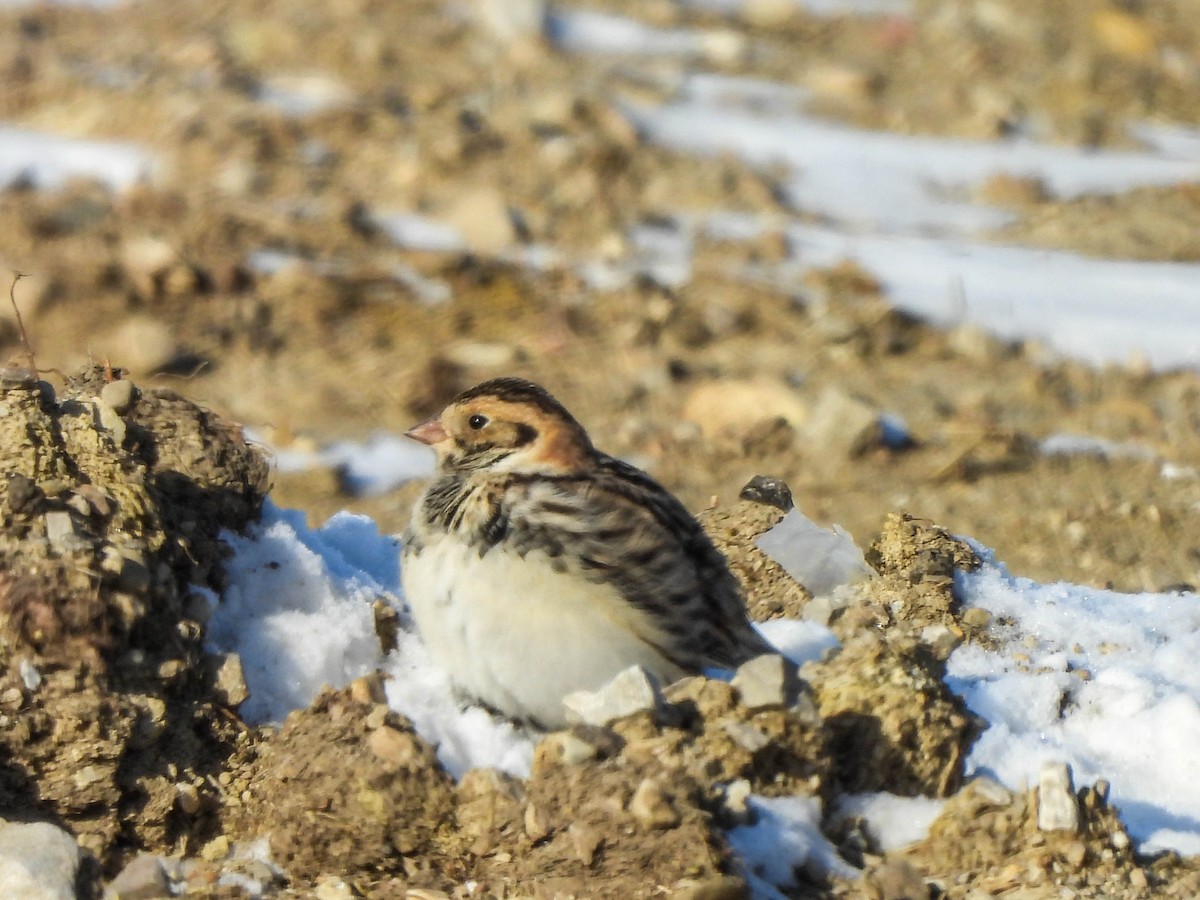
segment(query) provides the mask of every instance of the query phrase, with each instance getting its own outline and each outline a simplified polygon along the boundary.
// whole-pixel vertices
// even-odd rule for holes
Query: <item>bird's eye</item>
[[[479,430],[486,426],[489,420],[486,416],[479,414],[474,414],[468,420],[468,426],[474,430]]]

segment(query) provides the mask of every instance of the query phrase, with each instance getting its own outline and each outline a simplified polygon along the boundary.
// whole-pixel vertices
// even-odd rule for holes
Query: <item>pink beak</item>
[[[434,445],[448,438],[448,433],[437,418],[432,418],[413,427],[405,432],[405,436],[428,445]]]

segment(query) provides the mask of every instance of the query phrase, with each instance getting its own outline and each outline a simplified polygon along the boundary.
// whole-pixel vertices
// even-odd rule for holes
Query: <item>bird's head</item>
[[[594,451],[586,432],[562,404],[541,387],[523,379],[506,377],[487,381],[460,394],[436,416],[411,428],[405,435],[432,447],[437,455],[439,468],[443,472],[488,470],[521,474],[567,475],[585,471],[592,463]]]

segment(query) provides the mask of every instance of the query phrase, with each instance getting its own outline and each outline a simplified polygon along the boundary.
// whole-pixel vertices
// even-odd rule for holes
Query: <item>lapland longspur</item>
[[[434,448],[438,464],[436,477],[417,503],[404,542],[401,579],[419,631],[434,658],[463,690],[505,715],[553,728],[564,723],[563,697],[574,690],[596,690],[625,668],[639,664],[665,684],[706,668],[731,668],[750,658],[775,651],[752,627],[727,563],[680,502],[644,472],[595,449],[586,432],[565,407],[539,386],[517,378],[498,378],[459,394],[439,415],[412,428],[407,435]]]

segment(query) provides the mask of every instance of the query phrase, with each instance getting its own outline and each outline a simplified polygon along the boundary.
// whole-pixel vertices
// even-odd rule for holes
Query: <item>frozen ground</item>
[[[1130,831],[1146,851],[1172,849],[1187,854],[1200,853],[1200,793],[1193,777],[1200,760],[1200,681],[1193,662],[1200,654],[1200,604],[1189,594],[1120,594],[1067,584],[1044,585],[1013,577],[982,547],[985,566],[959,584],[966,601],[1005,621],[1000,649],[989,651],[967,643],[950,657],[948,682],[989,725],[968,759],[969,772],[991,775],[1015,790],[1035,783],[1043,761],[1069,761],[1081,785],[1105,777]],[[389,705],[413,719],[419,731],[438,746],[439,758],[456,776],[476,765],[527,775],[535,736],[456,698],[444,673],[433,667],[406,617],[397,650],[384,659],[377,650],[371,604],[380,599],[402,610],[396,538],[380,534],[368,518],[340,513],[319,529],[306,528],[302,514],[269,505],[262,522],[245,537],[227,536],[235,554],[229,564],[229,589],[215,608],[209,632],[212,649],[240,653],[252,694],[242,711],[252,721],[280,721],[290,710],[305,707],[323,684],[339,686],[380,666],[386,673]],[[759,825],[730,835],[758,878],[784,886],[792,865],[773,865],[769,849],[837,871],[809,800],[761,801],[765,814]],[[864,815],[888,847],[918,839],[937,812],[939,804],[876,795],[844,798],[842,810]],[[822,625],[784,620],[766,625],[765,634],[797,661],[816,658],[838,642]],[[766,541],[773,552],[786,558],[790,548]]]

